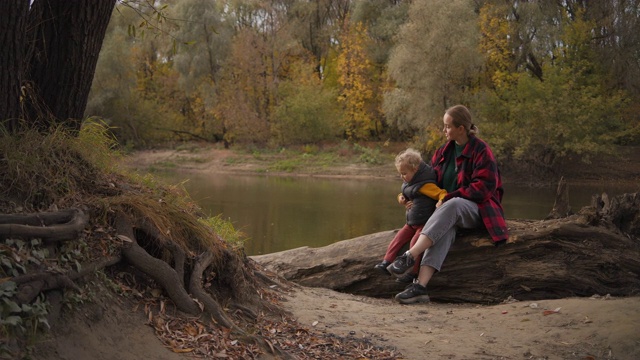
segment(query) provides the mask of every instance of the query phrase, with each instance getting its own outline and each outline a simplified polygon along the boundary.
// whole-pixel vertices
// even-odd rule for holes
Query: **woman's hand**
[[[442,202],[444,201],[440,200],[436,203],[435,207],[438,208],[444,203]]]

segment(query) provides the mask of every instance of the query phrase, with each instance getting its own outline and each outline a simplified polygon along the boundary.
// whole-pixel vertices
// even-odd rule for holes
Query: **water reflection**
[[[390,179],[357,180],[351,179],[331,179],[308,177],[282,177],[217,174],[191,174],[187,176],[176,174],[162,174],[161,178],[172,184],[184,181],[184,186],[194,200],[210,215],[222,214],[225,219],[231,220],[235,227],[246,233],[250,239],[245,246],[247,254],[252,255],[270,253],[303,246],[317,247],[367,234],[398,228],[404,224],[404,209],[397,204],[395,195],[399,192],[400,181]],[[505,189],[504,206],[507,218],[542,219],[551,211],[555,197],[555,189],[537,189],[526,187],[510,186],[506,184]],[[571,207],[576,210],[590,203],[592,195],[606,191],[611,195],[627,192],[640,191],[637,189],[605,187],[601,186],[569,186]]]

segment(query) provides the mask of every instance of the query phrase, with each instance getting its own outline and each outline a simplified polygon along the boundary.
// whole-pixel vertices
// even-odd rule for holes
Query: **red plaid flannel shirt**
[[[458,172],[458,189],[447,194],[443,201],[456,197],[460,197],[473,201],[478,204],[480,214],[485,226],[494,242],[508,239],[508,231],[501,202],[503,193],[501,179],[496,160],[491,150],[487,144],[472,134],[461,155],[456,160],[457,168],[462,170]],[[438,184],[442,185],[444,170],[448,154],[454,151],[454,141],[449,141],[436,151],[431,160],[432,166],[438,175]]]

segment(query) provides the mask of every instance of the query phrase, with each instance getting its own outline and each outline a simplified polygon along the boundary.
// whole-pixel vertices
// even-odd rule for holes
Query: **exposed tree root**
[[[174,264],[173,268],[175,271],[180,281],[180,285],[184,286],[184,269],[185,265],[186,257],[185,251],[179,246],[172,241],[168,239],[155,227],[148,221],[141,221],[138,225],[140,229],[152,237],[159,240],[172,254]]]
[[[88,217],[81,209],[70,209],[54,212],[49,212],[33,214],[18,214],[0,215],[0,235],[9,238],[13,237],[24,238],[40,238],[45,242],[52,242],[77,239],[88,222]]]
[[[110,257],[100,261],[81,266],[82,271],[71,271],[66,274],[55,273],[47,271],[27,274],[15,277],[11,279],[18,287],[18,291],[15,296],[15,300],[19,304],[29,303],[35,299],[39,293],[50,290],[61,288],[67,288],[79,291],[78,287],[73,281],[95,271],[115,264],[120,261],[120,257]]]
[[[244,316],[249,318],[250,320],[254,321],[258,319],[258,315],[251,309],[247,307],[240,304],[232,304],[231,307],[241,312]]]
[[[272,280],[257,270],[253,263],[223,247],[220,253],[208,248],[198,256],[181,244],[164,235],[160,229],[144,216],[134,224],[129,214],[118,210],[113,220],[117,238],[121,240],[121,255],[108,257],[82,265],[78,269],[62,273],[44,270],[11,278],[19,288],[13,297],[18,304],[31,303],[41,292],[58,289],[80,290],[74,281],[88,274],[125,260],[160,285],[179,310],[190,315],[199,316],[205,315],[221,327],[229,329],[242,342],[255,344],[267,352],[284,359],[292,357],[260,336],[248,334],[231,319],[217,298],[238,300],[229,305],[250,321],[256,321],[260,316],[246,304],[256,305],[261,300],[248,297],[247,287],[256,286],[255,274],[259,274],[257,279],[275,284]],[[88,217],[79,209],[24,215],[0,215],[0,237],[39,238],[52,245],[65,241],[79,239],[88,221]],[[222,291],[213,295],[204,286],[204,281],[211,282],[212,287]]]
[[[118,263],[122,260],[122,256],[110,256],[102,259],[88,264],[84,264],[81,266],[79,271],[73,271],[69,272],[68,276],[71,280],[75,280],[79,278],[83,277],[98,270],[114,265]]]
[[[194,297],[204,305],[204,310],[213,317],[215,321],[221,325],[241,334],[245,333],[235,325],[226,315],[220,306],[202,287],[202,281],[203,273],[213,260],[213,254],[207,250],[197,258],[193,269],[189,288]]]
[[[138,244],[133,228],[128,216],[122,212],[118,212],[115,219],[115,226],[119,237],[125,240],[122,251],[125,258],[134,266],[152,278],[164,288],[179,310],[194,315],[208,314],[220,326],[227,328],[242,341],[254,343],[270,353],[276,355],[280,358],[290,358],[290,356],[271,344],[263,338],[248,334],[231,320],[220,305],[203,287],[203,275],[212,264],[215,257],[212,251],[205,251],[198,256],[187,261],[185,252],[176,244],[165,237],[147,221],[141,222],[140,229],[149,236],[159,241],[166,250],[170,251],[174,264],[173,268],[166,262],[153,256]],[[184,275],[186,261],[193,264],[188,277],[189,293],[184,287]],[[244,312],[256,319],[257,315],[249,309],[240,305]],[[233,276],[238,270],[234,268],[227,271]],[[193,300],[192,295],[197,301]]]
[[[75,290],[79,290],[75,283],[66,275],[62,274],[57,274],[45,272],[39,272],[41,273],[27,274],[13,278],[12,281],[15,282],[18,287],[18,291],[14,296],[17,303],[22,304],[29,303],[35,299],[41,292],[58,288],[71,288]]]
[[[134,266],[152,278],[162,286],[176,305],[178,309],[189,314],[196,315],[200,313],[199,307],[184,289],[181,285],[183,283],[174,269],[165,262],[152,256],[141,247],[137,243],[132,226],[126,215],[120,212],[116,217],[115,222],[115,226],[119,235],[129,239],[123,246],[122,251],[125,258]]]

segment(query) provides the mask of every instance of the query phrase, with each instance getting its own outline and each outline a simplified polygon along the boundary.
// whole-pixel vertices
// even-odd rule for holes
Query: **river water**
[[[400,228],[404,223],[404,209],[395,200],[401,184],[400,179],[347,179],[224,174],[193,174],[183,175],[172,173],[156,174],[170,185],[181,183],[192,199],[210,216],[219,215],[232,222],[237,229],[245,233],[249,238],[245,245],[247,255],[265,254],[303,246],[320,247],[342,240],[382,231]],[[555,188],[534,188],[505,184],[505,193],[503,203],[507,219],[544,219],[552,209],[555,198]],[[569,185],[569,196],[571,207],[575,211],[590,204],[592,195],[606,192],[611,195],[640,191],[640,185],[613,187],[609,184],[583,186]]]

